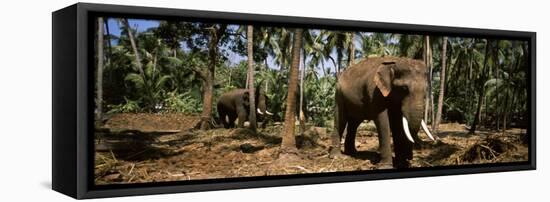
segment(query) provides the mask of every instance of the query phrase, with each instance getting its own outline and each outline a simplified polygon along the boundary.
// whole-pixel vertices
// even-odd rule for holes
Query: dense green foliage
[[[124,23],[117,23],[120,33],[108,33],[109,28],[105,29],[103,87],[103,101],[104,111],[112,113],[129,112],[179,112],[196,114],[202,112],[202,84],[198,70],[206,69],[209,62],[208,47],[212,25],[200,23],[174,22],[160,21],[159,25],[140,32],[131,27],[124,27]],[[463,115],[466,124],[472,125],[477,113],[480,124],[497,128],[505,127],[511,123],[519,125],[525,120],[527,105],[527,87],[528,51],[527,43],[520,41],[467,38],[450,36],[447,41],[442,41],[442,37],[432,35],[430,47],[433,51],[433,64],[432,93],[435,101],[439,95],[441,64],[441,43],[447,43],[447,62],[443,114],[444,121],[448,111],[458,111]],[[344,69],[355,61],[374,56],[384,56],[388,55],[413,58],[422,60],[424,51],[424,36],[387,33],[348,32],[325,30],[304,30],[301,67],[304,72],[303,82],[304,112],[311,124],[325,126],[333,118],[334,98],[337,69]],[[281,121],[284,117],[292,44],[292,31],[279,27],[254,27],[255,87],[264,89],[269,99],[268,110],[275,113],[274,121]],[[220,37],[219,49],[215,66],[214,101],[224,92],[237,88],[245,88],[247,79],[246,46],[246,26],[228,25]],[[141,62],[136,60],[126,31],[132,31],[136,44]],[[107,19],[119,22],[121,19]],[[138,67],[144,68],[142,74]]]

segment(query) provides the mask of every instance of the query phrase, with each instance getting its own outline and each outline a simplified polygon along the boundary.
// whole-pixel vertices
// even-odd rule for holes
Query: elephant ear
[[[376,85],[381,92],[384,97],[386,97],[390,94],[392,86],[391,84],[394,77],[394,72],[393,68],[396,64],[393,62],[385,62],[377,68],[377,71],[374,78],[374,81]]]

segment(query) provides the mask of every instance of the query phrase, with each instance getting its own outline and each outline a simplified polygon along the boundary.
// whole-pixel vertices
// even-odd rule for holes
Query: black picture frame
[[[52,114],[52,189],[77,199],[105,197],[172,193],[248,188],[356,181],[433,176],[528,170],[536,170],[536,162],[536,32],[528,32],[466,28],[405,24],[358,21],[266,15],[174,9],[82,3],[78,3],[52,13],[52,41]],[[378,170],[366,172],[347,172],[282,176],[251,177],[228,179],[205,180],[186,182],[167,182],[144,184],[110,185],[98,186],[93,184],[93,80],[93,42],[93,23],[94,17],[103,15],[153,19],[190,19],[208,21],[255,24],[283,25],[287,27],[308,27],[348,30],[364,30],[380,32],[398,32],[402,33],[492,38],[520,39],[528,41],[530,57],[528,75],[529,88],[528,95],[529,126],[527,130],[529,137],[529,158],[527,162],[421,168],[415,168],[400,170]]]

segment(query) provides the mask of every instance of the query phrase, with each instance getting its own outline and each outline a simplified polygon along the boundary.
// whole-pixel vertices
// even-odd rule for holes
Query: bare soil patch
[[[101,128],[110,132],[96,130],[95,177],[96,184],[131,183],[190,180],[258,176],[332,172],[342,171],[371,170],[376,169],[378,143],[376,130],[372,122],[361,124],[356,139],[357,154],[334,159],[328,158],[331,128],[309,127],[305,135],[297,135],[298,153],[281,162],[279,148],[281,140],[280,134],[282,124],[272,124],[254,134],[247,129],[214,129],[206,131],[191,130],[199,120],[199,116],[174,113],[175,114],[117,114],[110,118]],[[411,162],[412,167],[443,166],[504,162],[526,161],[528,154],[527,146],[524,142],[525,130],[512,129],[503,134],[492,131],[484,131],[474,134],[469,134],[462,124],[441,124],[438,142],[429,142],[425,139],[423,144],[414,150],[414,158]],[[105,147],[106,139],[120,139],[124,136],[129,136],[121,141],[127,146],[119,146],[127,149],[116,149],[117,146]],[[115,132],[124,130],[142,131],[126,134]],[[154,131],[177,131],[176,133],[154,133]]]

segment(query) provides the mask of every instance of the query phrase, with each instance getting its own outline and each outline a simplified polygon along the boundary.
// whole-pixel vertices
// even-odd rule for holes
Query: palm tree
[[[508,72],[503,72],[505,79],[502,80],[505,82],[505,99],[503,119],[503,131],[505,132],[507,128],[508,118],[509,120],[509,114],[514,111],[514,107],[518,108],[515,102],[517,99],[519,93],[520,93],[518,89],[524,89],[521,84],[524,79],[522,72],[523,72],[523,58],[527,56],[527,52],[522,49],[523,44],[519,44],[518,42],[512,42],[512,46],[509,55],[509,68]]]
[[[303,92],[304,86],[304,76],[306,68],[306,62],[307,54],[304,50],[302,53],[303,62],[301,63],[299,72],[300,74],[299,79],[300,83],[299,88],[299,103],[298,108],[299,106],[299,112],[298,117],[300,125],[300,129],[299,133],[302,134],[305,132],[305,119],[303,102],[304,98]]]
[[[338,31],[324,31],[324,34],[326,34],[326,39],[327,43],[326,50],[328,52],[328,56],[334,47],[336,50],[336,55],[337,55],[335,67],[336,67],[336,74],[337,74],[341,71],[342,67],[342,63],[344,52],[344,50],[347,46],[349,49],[350,35],[344,32]]]
[[[421,35],[416,35],[400,34],[399,36],[398,34],[399,40],[398,49],[400,58],[401,57],[407,57],[415,59],[421,59],[422,57],[423,50],[422,37]]]
[[[263,50],[265,55],[263,63],[264,63],[264,71],[259,75],[261,76],[262,74],[266,76],[267,77],[269,69],[268,60],[269,55],[274,56],[274,50],[276,47],[274,46],[275,40],[273,36],[274,36],[274,29],[271,27],[260,27],[259,39],[256,40],[259,41],[259,45],[262,49]],[[267,78],[263,78],[265,86],[265,93],[269,93],[269,83],[270,83]]]
[[[305,88],[304,84],[305,74],[307,70],[306,62],[308,57],[308,55],[312,54],[315,50],[314,49],[316,37],[314,33],[310,30],[306,30],[306,31],[302,33],[303,42],[302,43],[302,62],[300,66],[300,76],[299,81],[300,79],[299,100],[299,114],[298,114],[300,126],[300,134],[303,134],[305,131],[305,127],[304,92],[304,88]]]
[[[306,51],[311,57],[309,64],[312,72],[315,72],[315,67],[320,67],[323,73],[323,76],[327,76],[329,73],[325,67],[325,61],[331,59],[330,53],[326,54],[328,53],[325,51],[326,42],[325,44],[323,32],[318,32],[318,34],[313,34],[312,31],[309,31],[311,36],[312,36],[312,40],[311,42],[307,42],[305,43],[303,48],[306,49],[310,49]]]
[[[139,72],[142,77],[145,77],[144,74],[140,57],[139,52],[136,45],[135,39],[133,35],[133,33],[129,25],[128,19],[124,18],[122,21],[126,30],[127,34],[131,44],[132,49],[134,53],[135,61],[136,66]]]
[[[474,134],[480,119],[482,104],[483,98],[484,100],[485,87],[484,83],[487,78],[487,71],[489,54],[491,53],[490,49],[492,46],[492,41],[488,39],[486,41],[485,48],[485,52],[483,62],[483,67],[480,73],[480,77],[478,78],[477,85],[478,95],[479,95],[477,103],[477,109],[474,118],[474,120],[470,129],[469,133]]]
[[[104,30],[103,32],[104,22],[103,17],[98,17],[97,28],[97,69],[96,92],[96,105],[97,109],[96,114],[96,120],[101,120],[102,116],[103,106],[103,80],[104,58],[103,50],[104,40]]]
[[[443,106],[443,101],[445,90],[445,79],[446,61],[447,55],[446,57],[447,51],[447,45],[448,37],[444,36],[442,40],[441,62],[440,81],[440,85],[437,109],[435,120],[432,125],[432,130],[436,131],[437,133],[437,129],[441,119],[442,110]]]
[[[168,76],[159,77],[155,78],[155,75],[159,72],[155,71],[155,62],[148,62],[146,67],[147,71],[146,73],[143,68],[142,59],[140,56],[139,52],[133,31],[130,26],[127,18],[121,19],[121,20],[126,30],[132,49],[134,53],[135,65],[139,73],[140,74],[130,73],[125,77],[125,80],[132,81],[136,86],[136,87],[145,97],[146,108],[150,110],[154,109],[156,103],[159,99],[160,95],[160,90],[164,84],[170,77]]]
[[[256,132],[256,113],[255,98],[254,77],[254,73],[253,40],[253,26],[248,24],[247,29],[247,49],[248,59],[247,57],[248,63],[248,79],[247,81],[248,85],[250,109],[249,118],[250,128],[255,134]]]
[[[291,44],[292,43],[291,36],[291,32],[289,31],[285,28],[275,28],[273,31],[273,36],[270,37],[270,44],[272,48],[273,46],[273,55],[275,59],[275,63],[280,66],[280,70],[282,70],[289,65],[290,61],[289,61],[287,56],[291,54],[292,47]]]
[[[387,55],[396,55],[399,49],[394,44],[390,44],[394,37],[394,34],[378,33],[360,33],[359,35],[362,42],[361,48],[362,56],[367,59],[370,56],[374,56],[383,57]]]
[[[287,105],[286,109],[284,126],[282,138],[282,143],[281,148],[282,152],[287,153],[292,153],[292,151],[296,150],[296,142],[294,134],[295,118],[295,114],[296,94],[298,82],[298,71],[300,60],[300,55],[302,43],[302,29],[295,29],[294,34],[293,41],[292,60],[292,64],[290,70],[290,76],[287,97]]]
[[[426,93],[425,103],[424,120],[428,121],[428,117],[430,108],[430,103],[432,96],[432,92],[431,94],[432,86],[431,84],[432,80],[432,67],[433,63],[432,50],[430,41],[430,37],[428,35],[424,36],[424,61],[426,65],[427,69],[427,73],[426,71],[428,81],[427,90],[428,93]]]
[[[355,32],[352,32],[348,33],[349,37],[348,35],[349,40],[348,47],[349,51],[348,62],[348,66],[350,66],[354,64],[355,62],[355,43],[354,45],[355,37]]]

